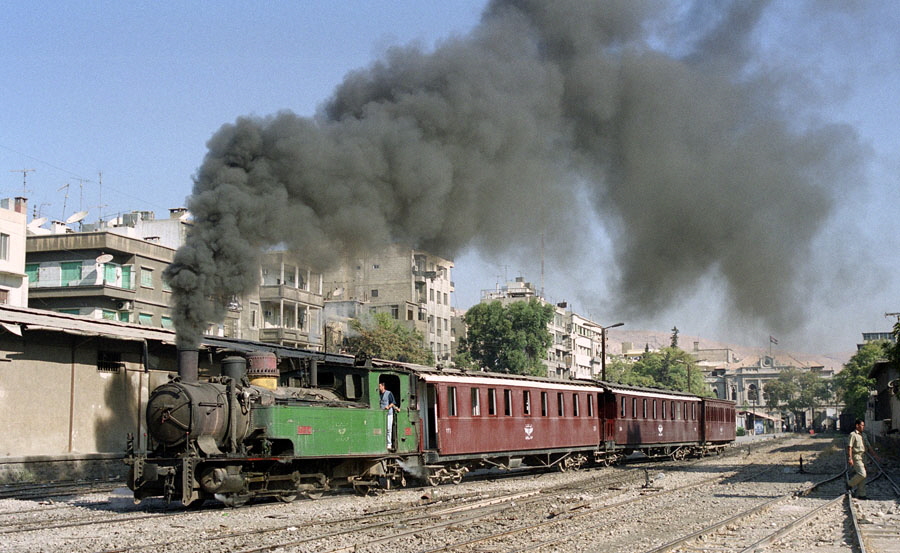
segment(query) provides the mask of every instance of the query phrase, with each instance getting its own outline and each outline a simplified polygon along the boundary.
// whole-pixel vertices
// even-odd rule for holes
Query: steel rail
[[[749,546],[741,550],[739,553],[755,553],[759,548],[768,546],[804,522],[819,515],[822,511],[844,500],[845,495],[841,495],[836,498],[829,501],[825,504],[816,508],[795,520],[773,533],[761,539]]]
[[[567,513],[554,516],[549,520],[534,524],[522,526],[499,533],[450,544],[437,548],[427,550],[422,553],[435,553],[511,535],[585,516],[596,514],[648,499],[650,496],[642,496],[599,507],[592,507],[592,502],[584,502],[573,505],[567,509]],[[512,551],[518,552],[532,550],[543,546],[563,541],[580,534],[605,526],[605,522],[598,525],[583,528],[565,535],[561,538],[544,542],[523,548],[518,547]],[[660,495],[671,493],[725,479],[729,476],[715,476],[667,490],[654,494],[654,498]],[[752,478],[770,471],[771,467],[749,475],[746,479]]]
[[[866,553],[866,549],[859,521],[859,515],[856,507],[853,503],[849,490],[845,495],[847,500],[852,524],[859,549],[859,553]]]

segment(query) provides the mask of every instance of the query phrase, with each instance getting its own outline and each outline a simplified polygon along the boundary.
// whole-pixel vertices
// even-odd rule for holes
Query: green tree
[[[355,354],[361,352],[377,358],[430,365],[434,364],[433,354],[423,346],[423,337],[420,332],[406,327],[386,313],[376,313],[370,318],[364,320],[352,319],[349,324],[355,334],[349,338],[347,347],[348,351]]]
[[[552,338],[547,328],[556,311],[552,305],[542,303],[535,299],[527,301],[514,302],[505,307],[498,301],[477,304],[468,310],[465,316],[467,327],[467,335],[460,340],[459,350],[467,354],[476,364],[491,371],[500,372],[507,371],[518,374],[546,375],[546,370],[542,363],[552,342]]]
[[[697,366],[696,361],[691,355],[676,347],[669,347],[656,352],[646,352],[640,360],[630,364],[616,360],[607,364],[607,379],[629,385],[655,387],[692,393],[703,396],[711,396],[712,392],[704,379],[702,370]]]
[[[889,341],[877,341],[864,344],[859,349],[838,374],[833,377],[835,394],[845,405],[845,411],[858,418],[864,418],[870,389],[874,389],[875,381],[868,376],[875,363],[886,358],[891,354],[892,347]]]
[[[773,410],[781,408],[785,408],[794,413],[798,420],[807,410],[812,411],[831,397],[831,389],[828,382],[822,378],[818,372],[808,370],[803,371],[795,367],[781,371],[777,379],[768,382],[764,387],[767,407]]]

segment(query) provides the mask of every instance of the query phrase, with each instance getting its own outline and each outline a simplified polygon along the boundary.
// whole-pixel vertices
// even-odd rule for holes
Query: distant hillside
[[[634,349],[643,349],[647,343],[651,349],[658,349],[670,345],[671,333],[655,331],[610,329],[608,333],[607,347],[610,354],[621,354],[622,348],[622,342],[632,342]],[[777,360],[800,366],[822,366],[838,371],[853,355],[855,351],[833,353],[815,354],[782,350],[777,345],[773,345],[772,354]],[[694,336],[679,334],[679,347],[688,352],[693,351],[695,342],[699,342],[699,349],[731,349],[736,356],[748,364],[753,364],[761,357],[769,354],[769,348],[750,347],[734,344],[725,343]]]

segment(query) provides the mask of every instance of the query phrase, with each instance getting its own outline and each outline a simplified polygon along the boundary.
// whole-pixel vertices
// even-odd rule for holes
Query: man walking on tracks
[[[850,433],[848,449],[848,461],[850,468],[850,477],[848,485],[849,490],[856,489],[855,496],[859,499],[866,499],[867,497],[865,482],[867,475],[864,462],[866,450],[867,441],[863,433],[865,425],[864,421],[860,419],[856,419],[855,430]],[[870,453],[877,459],[874,448],[870,448]]]

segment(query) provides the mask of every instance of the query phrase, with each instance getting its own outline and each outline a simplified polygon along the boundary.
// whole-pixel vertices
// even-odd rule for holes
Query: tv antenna
[[[37,169],[30,169],[10,170],[10,172],[23,173],[23,196],[26,197],[28,192],[27,187],[27,173],[31,172],[35,172]]]
[[[93,182],[88,179],[76,178],[75,180],[79,181],[79,211],[83,209],[83,187],[84,183],[89,182]]]
[[[885,313],[885,317],[896,317],[898,321],[899,324],[900,322],[900,312],[894,312],[890,313]]]
[[[63,209],[62,218],[65,219],[66,215],[65,216],[66,211],[68,194],[70,185],[71,184],[67,183],[56,190],[57,192],[65,190]]]

